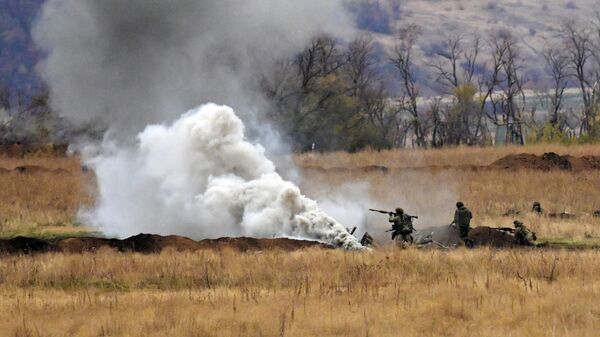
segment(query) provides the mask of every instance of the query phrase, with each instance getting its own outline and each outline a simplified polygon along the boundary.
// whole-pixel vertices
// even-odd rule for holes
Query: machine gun
[[[369,209],[369,211],[376,212],[389,215],[393,214],[396,215],[396,213],[394,212],[390,212],[382,210],[373,209]],[[403,214],[407,217],[411,219],[418,219],[418,216],[409,215],[407,214]]]

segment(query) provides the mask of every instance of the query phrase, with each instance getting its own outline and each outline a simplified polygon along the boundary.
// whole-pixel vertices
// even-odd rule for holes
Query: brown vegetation
[[[489,166],[490,168],[499,169],[522,170],[522,169],[547,171],[556,169],[570,171],[595,170],[600,169],[600,156],[593,156],[575,157],[568,155],[561,156],[553,152],[549,152],[539,156],[532,154],[521,154],[509,155],[496,161]]]
[[[553,144],[546,145],[536,145],[524,147],[513,146],[497,147],[456,147],[452,148],[419,150],[403,149],[380,151],[367,150],[355,153],[339,152],[317,153],[308,153],[295,156],[293,161],[299,166],[305,168],[315,167],[324,168],[355,168],[373,166],[382,166],[390,168],[426,167],[433,166],[486,166],[491,164],[495,161],[507,156],[522,153],[534,154],[540,156],[548,152],[553,152],[564,155],[568,154],[575,157],[592,156],[600,156],[600,145],[587,145],[569,146]]]
[[[60,236],[83,232],[89,232],[89,229],[77,225],[75,216],[80,207],[93,204],[94,178],[93,174],[83,172],[78,158],[56,157],[49,157],[45,156],[32,158],[0,158],[0,205],[0,236],[31,235],[55,235]],[[26,169],[17,171],[18,166]]]
[[[459,249],[453,251],[397,250],[387,246],[366,254],[311,248],[290,252],[244,245],[236,248],[234,239],[224,239],[220,249],[176,251],[190,241],[161,246],[161,252],[153,255],[119,251],[105,247],[92,248],[95,239],[69,239],[58,242],[63,252],[26,256],[5,256],[0,259],[0,336],[427,336],[595,336],[600,329],[599,250]],[[303,170],[302,188],[307,195],[315,197],[349,183],[367,183],[369,198],[383,208],[405,203],[421,216],[419,226],[450,220],[455,199],[463,199],[475,215],[474,226],[509,226],[514,218],[502,216],[509,207],[522,211],[518,216],[543,239],[599,242],[600,220],[591,214],[600,207],[600,171],[464,170],[459,165],[487,165],[511,153],[529,152],[539,155],[549,151],[576,156],[600,155],[600,146],[579,147],[552,147],[437,150],[302,156],[296,160],[319,167],[362,167],[367,165],[398,167],[438,165],[456,166],[437,170]],[[1,235],[69,236],[88,229],[76,225],[75,216],[80,206],[93,204],[93,174],[82,173],[78,158],[1,159],[0,166],[10,172],[0,173],[3,189],[0,194]],[[535,199],[549,212],[569,211],[578,215],[574,219],[540,217],[527,212]],[[13,173],[14,167],[29,165],[67,171],[59,174],[43,171],[30,174]],[[374,218],[383,233],[386,219]],[[380,236],[381,244],[390,240]]]
[[[205,251],[196,253],[167,251],[157,255],[121,254],[110,251],[79,255],[50,254],[33,257],[12,257],[0,259],[0,329],[4,336],[342,336],[529,336],[595,336],[600,328],[598,251],[585,252],[513,250],[501,251],[482,249],[450,252],[385,249],[370,253],[351,253],[334,250],[306,250],[289,253],[272,251],[255,254],[230,251]]]

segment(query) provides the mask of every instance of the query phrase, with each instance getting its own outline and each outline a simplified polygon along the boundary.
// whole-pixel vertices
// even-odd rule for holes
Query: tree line
[[[350,41],[343,41],[327,36],[320,36],[291,58],[281,60],[259,83],[270,105],[268,116],[296,151],[327,151],[336,150],[355,151],[366,148],[383,149],[407,147],[484,146],[497,142],[519,144],[530,142],[595,142],[600,140],[600,21],[584,24],[567,20],[537,53],[544,64],[545,79],[542,85],[527,79],[528,62],[523,56],[524,44],[508,31],[497,31],[490,34],[448,34],[430,55],[424,56],[418,47],[423,39],[419,25],[406,25],[395,33],[392,45],[384,45],[369,35],[361,35]],[[0,142],[39,142],[54,141],[70,134],[68,123],[52,113],[49,107],[47,91],[28,100],[0,87]],[[574,107],[566,103],[568,94],[576,93],[578,104]],[[90,132],[101,135],[97,127],[89,127]],[[87,132],[79,129],[76,134]]]
[[[482,146],[497,142],[519,144],[530,142],[591,142],[600,140],[600,125],[598,115],[600,104],[600,23],[584,24],[568,20],[555,32],[555,36],[547,41],[543,50],[536,51],[544,62],[545,79],[541,85],[527,79],[527,60],[521,55],[524,47],[518,38],[507,31],[498,31],[484,36],[477,34],[456,34],[446,36],[442,43],[429,58],[417,53],[421,35],[419,25],[406,25],[395,34],[393,47],[384,48],[370,36],[363,35],[345,44],[326,36],[318,37],[292,59],[282,60],[273,74],[263,80],[263,89],[272,103],[271,116],[297,150],[341,150],[354,151],[367,147],[378,149],[405,147]],[[565,104],[567,89],[577,90],[577,109]],[[433,87],[440,94],[427,96],[424,89]],[[432,74],[434,78],[423,76],[424,72]]]

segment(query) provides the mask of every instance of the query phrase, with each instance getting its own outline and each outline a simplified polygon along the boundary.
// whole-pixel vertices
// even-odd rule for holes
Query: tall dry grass
[[[76,215],[79,208],[93,203],[95,186],[93,174],[82,172],[78,158],[31,158],[27,159],[13,158],[0,158],[0,236],[29,235],[65,235],[88,230],[76,224]],[[31,172],[20,173],[13,169],[19,166],[31,166]]]
[[[317,249],[291,253],[269,251],[247,254],[232,251],[164,252],[158,255],[122,254],[106,250],[94,254],[70,255],[57,254],[0,257],[0,336],[336,336],[597,336],[600,329],[600,251],[458,249],[450,252],[382,248],[365,254]],[[301,171],[303,192],[315,197],[339,190],[349,183],[358,183],[371,206],[392,207],[399,205],[420,214],[423,226],[450,220],[456,199],[463,199],[475,214],[474,225],[508,226],[513,219],[500,216],[508,208],[527,209],[538,199],[548,211],[570,211],[582,215],[573,221],[561,221],[525,214],[521,217],[543,237],[598,240],[600,221],[586,214],[600,206],[600,173],[593,171],[574,174],[566,172],[439,170],[396,170],[389,172],[354,170],[326,171],[318,167],[382,165],[393,167],[440,165],[484,165],[510,152],[546,152],[550,150],[577,155],[599,153],[600,146],[562,148],[453,149],[444,151],[332,154],[316,158],[297,157],[301,164],[318,168]],[[0,235],[69,233],[82,228],[73,225],[79,206],[93,203],[93,176],[82,174],[77,159],[44,158],[22,159],[0,158],[0,169],[30,164],[67,171],[62,173],[42,172],[27,174],[0,172],[0,216],[3,220]],[[373,217],[374,221],[386,226],[384,219]],[[424,159],[416,166],[413,157]],[[343,196],[352,199],[353,192]]]
[[[73,255],[49,255],[0,259],[0,330],[2,336],[427,336],[595,336],[600,332],[600,252],[459,250],[450,252],[408,250],[383,250],[367,253],[320,250],[286,253],[276,251],[248,254],[229,251],[187,253],[165,252],[159,255],[120,254],[106,251],[95,254]]]
[[[323,200],[340,190],[344,191],[341,200],[356,201],[362,209],[404,207],[408,212],[421,216],[416,223],[419,227],[437,226],[447,224],[452,220],[455,201],[464,201],[474,214],[473,226],[511,227],[514,219],[522,220],[544,238],[566,238],[600,242],[600,219],[591,215],[600,208],[600,171],[585,171],[581,172],[522,170],[515,171],[471,169],[456,167],[429,169],[396,169],[388,171],[356,169],[325,169],[330,166],[337,166],[330,158],[336,158],[350,167],[358,165],[370,165],[391,166],[386,153],[367,152],[354,154],[326,154],[314,163],[321,166],[300,168],[300,186],[307,195]],[[430,164],[468,165],[485,163],[509,153],[522,152],[544,153],[553,150],[574,155],[588,155],[600,150],[600,146],[571,147],[479,148],[463,148],[444,150],[430,150],[410,152],[402,151],[390,152],[390,157],[395,158],[403,156],[430,156]],[[577,215],[577,219],[565,220],[535,216],[529,212],[534,201],[540,201],[547,213],[569,212]],[[367,227],[380,235],[388,225],[384,217],[369,214]],[[522,214],[507,217],[501,216],[510,209],[520,210]]]
[[[387,172],[359,170],[324,170],[320,168],[341,165],[373,165],[390,166],[390,159],[408,157],[421,157],[436,165],[458,165],[486,163],[509,153],[526,152],[542,153],[552,151],[579,156],[600,153],[600,146],[574,146],[550,146],[491,148],[461,148],[442,150],[402,150],[387,152],[366,152],[355,154],[338,153],[318,156],[317,167],[301,169],[301,189],[310,197],[321,198],[325,195],[338,193],[340,186],[357,183],[367,185],[364,192],[346,194],[345,198],[353,200],[359,193],[365,210],[370,207],[390,208],[400,206],[422,217],[416,224],[422,226],[441,225],[450,222],[456,200],[463,200],[475,214],[474,225],[509,226],[515,217],[506,218],[501,216],[507,209],[514,208],[524,211],[530,209],[532,202],[538,200],[548,212],[568,211],[580,215],[572,222],[528,215],[517,216],[544,237],[600,240],[600,219],[591,216],[592,212],[600,208],[600,171],[591,171],[575,173],[567,172],[465,170],[456,168],[430,170],[424,169],[400,169]],[[0,237],[19,235],[60,236],[92,230],[78,225],[76,215],[81,206],[91,205],[94,201],[94,175],[82,173],[78,157],[50,157],[46,158],[0,158],[0,168],[10,170],[23,165],[36,166],[61,172],[40,171],[32,173],[0,172]],[[385,219],[370,214],[369,221],[382,233],[387,224]],[[306,155],[297,157],[300,162],[306,159]],[[405,161],[400,160],[395,166],[400,167]]]
[[[310,167],[331,168],[335,167],[346,168],[355,168],[376,165],[385,166],[391,168],[398,168],[432,166],[487,165],[509,154],[522,153],[530,153],[538,155],[548,152],[555,152],[562,155],[569,154],[578,157],[588,155],[600,156],[600,145],[571,145],[573,146],[546,144],[548,145],[535,145],[523,147],[514,146],[498,147],[464,147],[433,149],[400,149],[381,151],[366,150],[356,153],[338,152],[322,153],[310,153],[294,156],[293,160],[299,167]]]

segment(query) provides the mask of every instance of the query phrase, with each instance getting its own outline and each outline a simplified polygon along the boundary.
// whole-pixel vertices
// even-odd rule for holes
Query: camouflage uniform
[[[411,217],[404,213],[404,212],[401,208],[397,208],[395,213],[389,213],[389,222],[393,224],[392,227],[393,232],[392,233],[392,241],[399,235],[410,235],[414,230]]]
[[[515,229],[515,239],[517,244],[521,245],[530,246],[534,246],[535,244],[534,242],[536,239],[535,233],[531,231],[519,221],[514,221]]]
[[[373,239],[369,234],[368,232],[365,232],[363,236],[360,241],[361,245],[366,247],[373,246]]]
[[[457,202],[457,209],[454,216],[454,221],[453,223],[457,225],[459,229],[460,238],[464,240],[467,239],[470,227],[470,222],[472,218],[472,214],[470,210],[464,206],[463,202]]]
[[[534,202],[532,208],[532,212],[539,214],[542,214],[543,212],[540,202],[535,201],[537,202]]]

